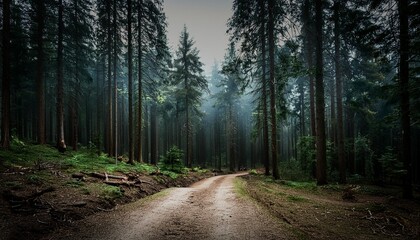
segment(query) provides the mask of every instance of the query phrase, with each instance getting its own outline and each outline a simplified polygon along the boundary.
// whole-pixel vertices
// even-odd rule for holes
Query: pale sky
[[[188,31],[195,42],[195,47],[200,51],[199,55],[201,60],[204,64],[205,75],[210,73],[215,61],[221,62],[228,46],[228,41],[229,37],[226,33],[227,28],[226,24],[228,19],[232,14],[232,0],[164,0],[164,8],[168,24],[168,38],[173,54],[178,47],[179,37],[185,23]]]

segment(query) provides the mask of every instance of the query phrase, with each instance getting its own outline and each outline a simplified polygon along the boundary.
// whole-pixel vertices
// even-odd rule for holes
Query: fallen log
[[[125,176],[111,175],[105,173],[105,174],[98,173],[94,172],[93,172],[89,174],[92,178],[93,177],[105,179],[109,178],[114,179],[127,180],[129,179]]]
[[[139,179],[134,182],[140,184],[146,183],[145,184],[153,185],[153,183],[151,182],[140,179]]]
[[[104,181],[104,183],[112,186],[121,186],[134,187],[136,183],[136,182],[119,181]]]

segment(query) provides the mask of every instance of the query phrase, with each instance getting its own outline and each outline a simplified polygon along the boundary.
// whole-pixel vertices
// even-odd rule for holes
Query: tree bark
[[[134,131],[133,124],[133,74],[132,51],[132,0],[127,0],[127,5],[128,11],[127,15],[128,21],[128,116],[128,122],[129,120],[128,127],[128,133],[129,143],[128,156],[129,160],[127,161],[131,164],[134,164],[134,146],[133,129]]]
[[[158,138],[157,140],[158,135],[157,122],[157,105],[156,103],[152,103],[150,110],[150,137],[151,141],[150,145],[151,159],[150,158],[151,164],[157,164],[158,160]]]
[[[114,0],[113,5],[113,71],[114,93],[113,91],[114,99],[114,122],[113,127],[114,137],[113,142],[114,140],[114,145],[112,146],[116,162],[117,164],[118,150],[118,94],[117,77],[118,73],[117,69],[118,51],[117,47],[118,37],[117,15],[117,0]]]
[[[338,151],[339,173],[339,181],[342,185],[346,183],[346,164],[344,142],[343,114],[342,85],[343,85],[342,81],[341,60],[341,31],[339,14],[340,12],[340,0],[336,0],[334,4],[334,19],[335,27],[334,31],[335,51],[335,69],[337,104],[337,147]]]
[[[315,99],[315,82],[314,77],[312,72],[313,66],[313,47],[311,43],[314,38],[313,25],[310,21],[311,15],[311,6],[309,0],[305,0],[303,8],[303,16],[302,16],[304,24],[304,31],[305,39],[304,37],[305,51],[305,56],[309,73],[308,72],[309,82],[309,91],[310,113],[310,118],[311,136],[316,138],[316,122]]]
[[[261,73],[262,91],[261,95],[262,97],[263,119],[263,151],[262,155],[265,169],[265,174],[266,176],[270,175],[270,165],[269,142],[268,120],[267,101],[267,91],[266,68],[266,35],[265,30],[266,10],[264,0],[259,0],[260,14],[260,24],[261,22],[260,31],[261,57]]]
[[[2,109],[1,114],[2,122],[1,141],[1,145],[3,149],[10,149],[10,94],[11,68],[10,46],[11,48],[10,39],[10,10],[11,0],[3,0],[3,31],[2,42],[3,46],[2,51],[3,58],[2,86]]]
[[[324,95],[323,72],[323,0],[315,0],[315,8],[316,14],[315,18],[316,22],[316,89],[315,93],[316,101],[316,144],[317,174],[317,184],[322,185],[327,184],[326,167],[326,150],[325,127],[325,104]]]
[[[404,175],[403,198],[413,198],[412,181],[412,174],[411,151],[410,106],[409,81],[409,49],[408,16],[408,0],[400,0],[398,3],[400,26],[400,36],[399,34],[400,46],[399,52],[400,56],[399,77],[401,116],[402,134],[402,154],[401,154],[404,167],[406,174]]]
[[[78,108],[78,104],[77,102],[79,98],[80,89],[79,68],[79,52],[80,50],[79,45],[80,45],[78,29],[77,27],[78,23],[78,19],[77,19],[79,11],[78,6],[78,0],[74,0],[74,24],[76,32],[75,42],[76,50],[75,48],[74,63],[75,63],[74,70],[74,78],[75,82],[74,95],[71,101],[71,109],[72,127],[71,125],[72,133],[72,149],[75,151],[79,150],[78,149],[79,134],[79,130],[78,123],[79,125]]]
[[[236,171],[235,170],[235,165],[236,161],[235,156],[235,147],[234,149],[235,141],[235,129],[234,131],[235,125],[233,115],[232,103],[229,103],[228,112],[228,119],[227,123],[228,129],[228,145],[229,165],[229,170],[232,172]]]
[[[270,102],[271,124],[271,148],[272,158],[273,176],[276,180],[280,178],[278,167],[278,162],[277,156],[278,158],[277,145],[277,122],[276,113],[277,115],[276,108],[276,97],[275,84],[276,86],[275,77],[275,60],[274,53],[275,49],[274,30],[274,8],[275,0],[269,0],[268,4],[268,11],[269,9],[268,18],[268,32],[269,54],[270,81],[269,87],[270,91]]]
[[[45,26],[45,8],[44,1],[36,1],[36,14],[37,30],[36,34],[37,50],[37,65],[36,76],[37,110],[38,110],[37,115],[38,119],[37,124],[37,140],[38,144],[46,144],[45,130],[46,132],[45,111],[45,103],[44,80],[44,54],[43,41]]]
[[[107,92],[108,90],[108,111],[107,115],[108,119],[107,126],[107,149],[109,157],[114,155],[113,148],[113,103],[112,98],[113,100],[112,89],[112,39],[111,16],[111,0],[107,0],[106,4],[107,14],[107,57],[108,55],[107,64],[107,69],[108,87]]]
[[[142,30],[142,14],[143,0],[140,0],[138,4],[138,137],[137,135],[138,141],[138,158],[137,158],[139,162],[143,162],[142,151],[142,118],[143,120],[142,113],[142,107],[143,103],[142,94],[142,39],[143,35]]]

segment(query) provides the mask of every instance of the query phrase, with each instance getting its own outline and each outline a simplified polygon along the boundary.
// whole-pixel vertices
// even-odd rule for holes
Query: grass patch
[[[303,197],[300,196],[290,195],[286,197],[288,198],[287,199],[292,202],[307,202],[307,199]]]
[[[315,182],[305,182],[287,181],[282,181],[281,183],[286,186],[291,187],[289,188],[300,189],[315,191],[317,190],[317,186]]]
[[[246,190],[246,186],[247,182],[240,178],[235,178],[233,182],[234,184],[234,188],[235,192],[237,192],[241,197],[245,197],[249,195],[247,194]]]
[[[73,188],[79,188],[85,185],[83,182],[76,180],[71,180],[73,181],[69,181],[64,184],[66,185]]]
[[[194,167],[189,171],[200,173],[206,173],[209,171],[207,169],[203,169],[200,167]]]
[[[103,198],[107,200],[112,200],[117,199],[123,197],[124,194],[123,193],[119,187],[106,185],[102,185],[101,187],[101,191],[102,191],[100,195]]]
[[[104,172],[111,173],[120,172],[126,174],[132,172],[141,173],[145,173],[149,174],[156,171],[156,167],[152,165],[141,163],[136,163],[133,165],[123,162],[119,162],[116,164],[114,158],[110,158],[105,154],[98,155],[88,150],[82,150],[79,152],[73,152],[71,156],[63,160],[62,164],[68,168],[73,172]]]
[[[18,166],[27,167],[31,167],[35,164],[41,162],[55,162],[59,159],[63,158],[64,155],[59,153],[56,149],[48,146],[24,144],[17,146],[12,143],[10,150],[0,150],[0,157],[3,161],[3,164],[7,167],[14,167]]]
[[[38,173],[33,173],[25,176],[26,179],[29,184],[40,185],[47,183],[51,177],[51,176],[46,173],[42,172],[36,172]]]
[[[181,174],[176,173],[171,171],[161,171],[162,174],[171,178],[172,179],[177,179]]]

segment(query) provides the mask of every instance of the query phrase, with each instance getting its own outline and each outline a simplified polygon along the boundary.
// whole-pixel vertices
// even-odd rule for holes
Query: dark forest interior
[[[193,36],[186,24],[180,31],[178,43],[173,50],[168,43],[167,28],[172,20],[165,16],[164,0],[44,0],[2,0],[0,24],[1,34],[1,118],[0,181],[5,207],[20,208],[13,201],[34,201],[51,190],[48,186],[56,180],[42,174],[63,172],[69,179],[56,182],[68,187],[68,181],[86,179],[105,180],[113,189],[108,197],[114,202],[105,208],[133,201],[171,186],[187,186],[193,182],[220,173],[249,172],[247,192],[273,212],[279,211],[261,199],[278,197],[260,194],[261,189],[271,189],[269,193],[285,191],[289,195],[301,190],[285,189],[292,182],[312,184],[310,188],[321,188],[326,198],[331,186],[336,186],[344,201],[355,200],[356,189],[366,189],[361,196],[374,187],[376,194],[404,199],[407,211],[419,212],[420,164],[420,2],[415,0],[315,0],[280,0],[232,0],[232,13],[223,30],[229,37],[224,58],[215,62],[211,72],[206,72]],[[420,230],[415,217],[412,223],[405,225],[408,230],[392,237],[417,238]],[[128,191],[142,181],[151,182],[153,187],[138,195]],[[32,183],[38,191],[20,195],[13,191],[33,189]],[[119,182],[108,182],[108,174],[115,177]],[[327,238],[341,235],[327,235],[320,235]],[[105,205],[99,204],[95,208],[102,209]]]

